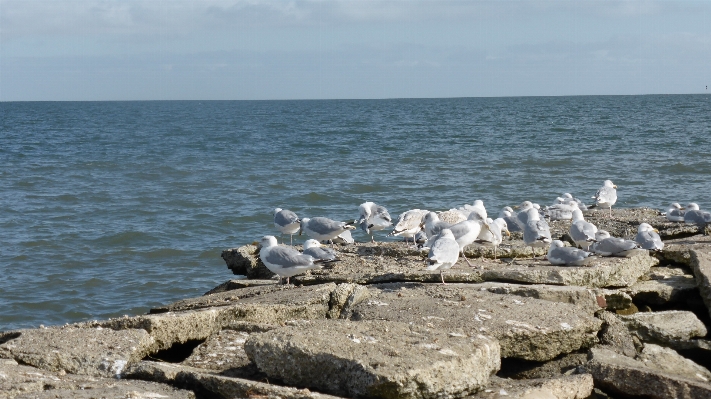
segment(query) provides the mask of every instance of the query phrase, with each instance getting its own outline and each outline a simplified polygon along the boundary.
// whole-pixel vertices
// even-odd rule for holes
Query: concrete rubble
[[[406,247],[402,242],[338,244],[340,262],[293,277],[291,285],[277,285],[274,276],[259,260],[257,247],[250,245],[223,251],[222,256],[235,278],[206,290],[206,295],[156,307],[147,314],[43,328],[0,332],[0,399],[110,397],[155,398],[268,397],[293,398],[370,397],[397,398],[543,398],[572,399],[612,397],[686,398],[711,398],[711,340],[711,237],[700,235],[697,227],[667,221],[655,209],[613,209],[613,219],[599,209],[586,212],[586,219],[617,236],[634,239],[639,223],[646,222],[658,229],[667,246],[659,253],[640,252],[628,258],[596,258],[585,267],[554,267],[541,257],[546,251],[531,252],[515,234],[498,248],[495,260],[493,248],[472,244],[465,249],[475,268],[462,261],[443,274],[447,285],[439,284],[439,274],[424,270],[424,251]],[[570,221],[551,221],[552,238],[566,240]]]

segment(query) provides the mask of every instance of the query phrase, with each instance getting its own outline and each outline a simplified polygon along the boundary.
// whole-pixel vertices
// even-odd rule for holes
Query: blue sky
[[[705,87],[711,84],[711,1],[331,1],[202,0],[198,1],[140,0],[21,0],[0,0],[0,101],[45,100],[151,100],[392,98],[684,93],[708,93]]]

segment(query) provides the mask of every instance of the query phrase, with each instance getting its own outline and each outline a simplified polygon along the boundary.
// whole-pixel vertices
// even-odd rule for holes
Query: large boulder
[[[264,373],[289,385],[304,386],[347,397],[422,398],[459,397],[475,392],[487,383],[490,375],[500,368],[500,353],[497,341],[478,334],[469,335],[460,330],[444,330],[393,322],[332,320],[328,321],[312,321],[309,326],[286,327],[250,337],[245,344],[246,353]]]
[[[590,361],[582,368],[587,372],[593,375],[595,386],[604,390],[625,395],[664,399],[669,398],[688,399],[711,398],[711,385],[694,378],[661,370],[657,368],[648,366],[644,361],[631,358],[610,350],[599,348],[592,348],[589,354]]]
[[[494,336],[500,341],[502,357],[513,357],[530,360],[547,361],[557,356],[590,346],[597,342],[597,333],[601,325],[601,321],[574,305],[531,298],[493,294],[473,284],[444,284],[390,283],[369,286],[370,297],[350,309],[351,320],[384,320],[416,324],[447,330],[462,329],[471,335],[480,333]]]
[[[636,334],[642,341],[670,345],[677,341],[687,341],[693,338],[703,337],[707,335],[707,330],[704,324],[698,319],[694,313],[687,311],[663,311],[659,312],[642,312],[620,317],[627,326],[629,330]]]

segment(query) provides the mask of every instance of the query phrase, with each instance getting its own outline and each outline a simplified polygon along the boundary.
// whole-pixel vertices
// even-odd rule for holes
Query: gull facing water
[[[617,194],[616,192],[617,186],[613,184],[610,180],[605,180],[603,185],[596,193],[592,198],[595,199],[596,206],[603,208],[609,208],[610,212],[609,217],[612,218],[611,208],[617,200]]]
[[[429,251],[427,259],[427,270],[432,271],[439,270],[442,282],[442,284],[446,284],[443,277],[443,271],[449,269],[457,262],[460,251],[460,248],[453,235],[451,230],[445,228],[441,232],[441,237],[435,241]]]
[[[299,231],[301,221],[295,213],[289,210],[284,209],[280,208],[274,208],[274,224],[277,229],[283,234],[290,234],[290,244],[293,245],[293,235]]]
[[[260,259],[268,269],[279,276],[279,283],[280,285],[283,277],[287,278],[286,283],[289,284],[289,277],[306,272],[308,270],[321,268],[323,263],[328,261],[321,259],[316,259],[309,255],[304,255],[292,247],[280,246],[274,236],[264,236],[261,240]]]

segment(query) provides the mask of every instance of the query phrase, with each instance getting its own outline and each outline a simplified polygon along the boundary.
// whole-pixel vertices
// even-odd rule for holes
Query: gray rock
[[[587,353],[580,353],[576,352],[560,356],[545,362],[540,362],[526,361],[512,358],[508,359],[502,359],[502,370],[496,374],[500,377],[510,378],[516,380],[545,379],[558,378],[576,373],[579,367],[588,362]]]
[[[0,399],[21,398],[96,398],[100,397],[121,398],[176,398],[187,399],[196,397],[191,391],[179,390],[168,385],[151,382],[128,380],[117,380],[113,378],[99,378],[62,372],[52,372],[24,365],[18,365],[15,361],[3,358],[0,362]]]
[[[256,279],[233,279],[221,284],[207,292],[203,295],[208,295],[220,293],[249,287],[260,286],[267,286],[276,284],[276,280]]]
[[[628,308],[632,302],[632,298],[628,295],[619,291],[575,286],[561,286],[537,284],[529,285],[487,282],[480,284],[480,287],[485,288],[490,292],[499,294],[510,295],[514,295],[558,302],[574,304],[591,313],[591,314],[601,309],[607,309],[611,310]]]
[[[307,389],[300,389],[270,384],[251,380],[220,375],[187,366],[165,363],[144,361],[129,369],[129,377],[161,382],[206,393],[205,397],[240,398],[260,398],[305,399],[335,399],[334,396],[311,392]]]
[[[242,370],[246,368],[249,369],[251,362],[244,351],[244,343],[251,333],[226,329],[215,334],[199,345],[194,349],[188,358],[180,363],[187,366],[220,372],[231,369]],[[245,370],[250,374],[257,370]],[[244,375],[241,377],[248,377],[251,375]]]
[[[418,324],[433,328],[448,330],[462,329],[471,335],[479,333],[495,336],[500,341],[502,357],[512,357],[540,361],[549,360],[559,355],[588,347],[597,342],[596,334],[601,324],[600,320],[587,314],[574,305],[529,298],[493,294],[473,284],[457,284],[453,285],[404,283],[393,283],[369,286],[370,298],[353,307],[352,320],[384,320]]]
[[[694,338],[703,337],[707,334],[707,330],[704,324],[698,319],[694,313],[687,311],[665,311],[661,312],[642,312],[620,317],[630,330],[640,338],[643,342],[660,343],[668,345],[676,341],[686,341]]]
[[[370,295],[368,290],[365,286],[348,283],[339,284],[335,290],[331,293],[331,299],[329,304],[330,308],[327,317],[335,319],[338,318],[346,318],[350,310],[354,306],[366,299]]]
[[[13,359],[23,364],[49,371],[101,377],[112,377],[121,375],[126,366],[139,361],[146,356],[154,345],[154,339],[143,329],[128,329],[120,331],[98,328],[89,329],[85,328],[61,327],[63,328],[44,328],[18,331],[19,335],[0,345],[0,357]]]
[[[560,376],[552,378],[538,379],[518,380],[506,379],[493,376],[485,388],[470,398],[485,399],[493,398],[520,399],[584,399],[589,397],[593,390],[593,377],[589,374],[579,374],[581,375]]]
[[[696,236],[685,239],[673,240],[666,245],[664,251],[662,251],[661,256],[665,261],[687,265],[692,269],[695,278],[703,301],[709,311],[709,315],[711,315],[711,239],[707,236]]]
[[[456,397],[475,392],[487,382],[491,374],[500,368],[499,346],[496,341],[479,334],[470,336],[461,331],[435,329],[401,323],[378,321],[353,322],[344,320],[312,321],[309,327],[286,327],[250,337],[245,344],[247,354],[263,372],[288,384],[315,388],[325,392],[351,397],[414,398],[433,398]]]
[[[152,353],[169,348],[178,343],[184,343],[191,340],[203,340],[220,330],[222,325],[226,323],[223,307],[203,310],[174,313],[170,312],[159,314],[130,317],[126,316],[102,321],[94,321],[74,324],[74,327],[91,329],[101,328],[119,331],[137,329],[146,330],[153,340],[153,345],[148,349]]]
[[[636,359],[643,362],[648,367],[669,373],[679,375],[694,380],[708,384],[711,380],[711,373],[707,369],[680,355],[672,349],[652,344],[645,344],[643,350]]]
[[[319,303],[324,296],[328,296],[337,287],[334,283],[310,287],[298,287],[294,285],[259,285],[181,300],[174,303],[153,308],[150,313],[155,314],[167,312],[181,312],[192,310],[231,306],[250,303],[274,304],[279,303],[293,305]]]
[[[681,276],[672,276],[662,279],[656,279],[644,281],[639,281],[630,287],[622,288],[621,291],[632,297],[636,303],[640,304],[657,305],[664,305],[683,302],[690,296],[694,295],[697,290],[697,285],[693,276],[689,275],[683,275]]]
[[[259,256],[257,246],[253,245],[247,245],[241,247],[224,250],[221,255],[227,266],[235,275],[244,275],[251,279],[269,279],[275,275],[259,260]]]
[[[585,371],[593,375],[595,386],[607,391],[628,395],[634,395],[660,399],[665,398],[690,399],[711,398],[711,385],[679,375],[665,372],[649,367],[642,361],[636,360],[606,349],[592,348],[589,354],[590,361],[583,367]]]
[[[603,311],[596,315],[604,322],[598,336],[601,344],[607,346],[611,349],[626,356],[633,357],[637,356],[637,349],[642,347],[640,340],[632,334],[626,326],[624,322],[619,319],[614,313]]]

